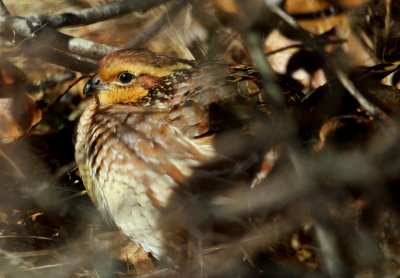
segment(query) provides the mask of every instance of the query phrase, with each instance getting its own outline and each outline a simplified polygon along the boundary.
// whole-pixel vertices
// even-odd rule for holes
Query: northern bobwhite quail
[[[216,150],[215,135],[224,131],[250,129],[246,123],[251,122],[256,110],[263,110],[263,105],[260,96],[260,86],[251,68],[243,66],[232,67],[220,62],[209,62],[205,63],[171,58],[144,50],[127,49],[109,54],[100,61],[95,75],[89,80],[84,88],[84,94],[94,93],[94,97],[91,104],[84,111],[77,126],[75,137],[75,156],[80,173],[91,200],[106,219],[157,258],[162,259],[169,256],[169,248],[180,249],[179,240],[175,241],[172,235],[170,241],[160,227],[165,211],[171,208],[178,210],[184,197],[180,199],[175,197],[200,194],[190,177],[200,166],[220,157],[226,161],[235,160]],[[229,166],[233,179],[245,168]],[[217,162],[202,171],[212,173],[219,171],[210,167],[227,167]],[[169,233],[179,235],[179,231],[171,230]]]

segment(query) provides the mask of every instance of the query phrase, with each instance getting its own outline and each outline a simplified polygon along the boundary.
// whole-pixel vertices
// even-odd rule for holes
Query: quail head
[[[109,54],[100,61],[95,75],[89,80],[84,88],[84,94],[94,94],[92,102],[84,111],[77,126],[75,137],[75,156],[80,173],[89,196],[104,218],[157,258],[162,260],[169,257],[172,251],[181,252],[188,233],[181,227],[166,224],[168,218],[167,213],[185,210],[184,203],[188,200],[193,200],[211,188],[212,192],[218,192],[215,181],[238,178],[236,174],[252,167],[237,168],[234,158],[227,155],[227,151],[218,151],[216,134],[224,133],[229,134],[229,130],[242,130],[254,113],[254,102],[262,110],[260,99],[260,85],[255,77],[252,69],[245,66],[232,67],[220,62],[200,62],[171,58],[144,50],[126,49]],[[184,221],[196,221],[197,216],[193,215]],[[229,168],[229,174],[223,171],[219,167]],[[200,180],[208,185],[195,185]],[[214,179],[209,177],[213,175],[219,176]],[[226,149],[233,149],[233,144]]]

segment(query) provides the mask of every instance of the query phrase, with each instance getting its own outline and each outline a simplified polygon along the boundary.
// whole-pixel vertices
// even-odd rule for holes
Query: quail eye
[[[131,82],[134,78],[134,75],[132,73],[128,72],[123,72],[118,75],[117,81],[122,84],[127,84]]]

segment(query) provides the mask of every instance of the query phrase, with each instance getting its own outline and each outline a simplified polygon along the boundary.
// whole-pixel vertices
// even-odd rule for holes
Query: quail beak
[[[100,90],[106,90],[108,89],[108,85],[103,83],[101,83],[100,78],[96,75],[95,75],[88,81],[84,87],[83,92],[85,95],[94,93]]]

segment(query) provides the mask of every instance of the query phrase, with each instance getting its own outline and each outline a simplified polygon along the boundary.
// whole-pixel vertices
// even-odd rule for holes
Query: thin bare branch
[[[95,63],[86,60],[80,59],[66,53],[41,45],[38,47],[34,44],[27,43],[22,45],[20,50],[9,52],[2,53],[5,57],[9,56],[12,57],[21,55],[22,54],[35,58],[40,59],[49,63],[55,64],[60,66],[77,72],[86,73],[92,72],[95,68]]]
[[[27,40],[33,40],[36,42],[46,46],[51,46],[60,50],[97,60],[109,53],[116,50],[116,48],[111,46],[97,43],[87,40],[73,37],[62,33],[50,27],[36,23],[20,17],[0,17],[0,35],[10,40],[22,37],[22,38],[19,44],[22,45]]]
[[[171,0],[150,0],[146,1],[136,0],[124,0],[119,2],[92,8],[84,9],[80,11],[69,12],[56,15],[31,15],[27,18],[32,21],[42,24],[46,24],[54,28],[60,28],[68,26],[87,25],[106,20],[115,18],[134,12],[139,12],[143,13],[154,7],[158,6]]]

